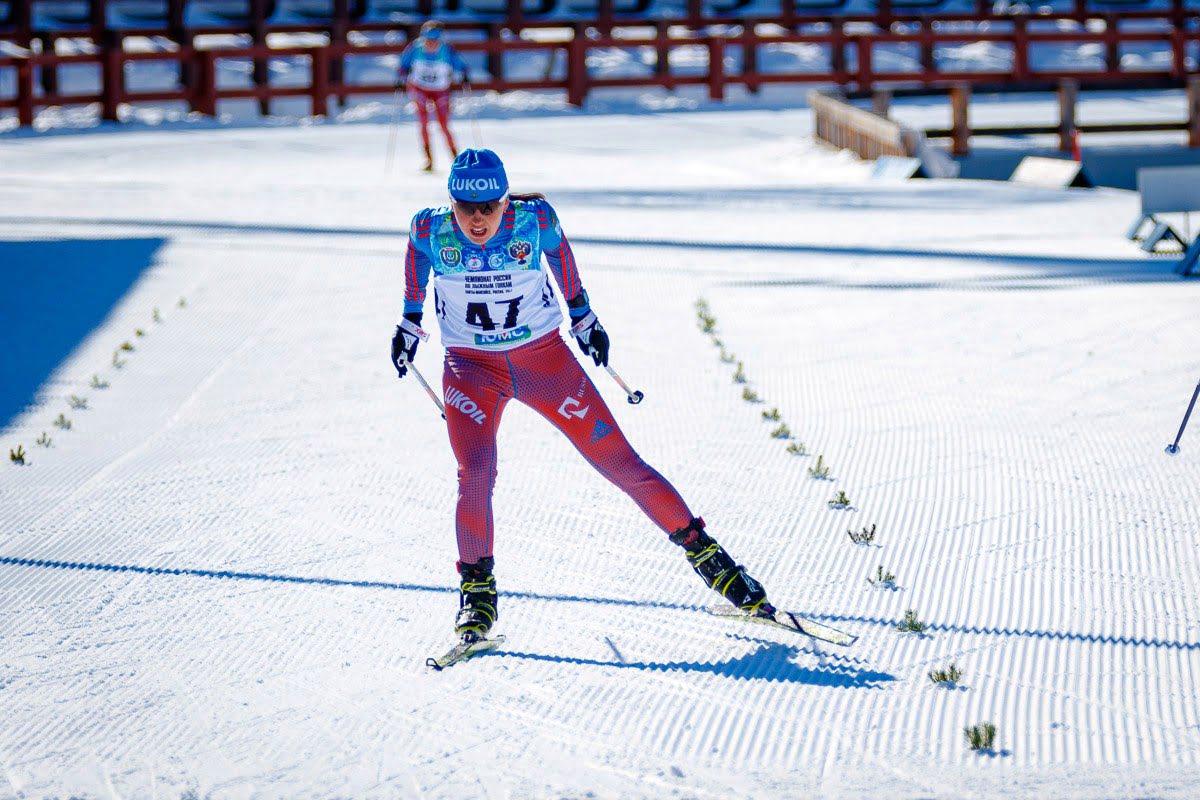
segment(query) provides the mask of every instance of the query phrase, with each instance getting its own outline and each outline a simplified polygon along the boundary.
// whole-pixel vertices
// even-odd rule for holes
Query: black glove
[[[421,312],[406,313],[396,328],[396,332],[392,340],[391,359],[398,372],[398,377],[403,378],[407,373],[407,364],[414,360],[418,344],[428,338],[428,334],[419,327],[423,316]]]
[[[608,366],[610,342],[608,335],[594,313],[588,309],[587,314],[574,321],[571,331],[585,355],[591,355],[596,365]]]

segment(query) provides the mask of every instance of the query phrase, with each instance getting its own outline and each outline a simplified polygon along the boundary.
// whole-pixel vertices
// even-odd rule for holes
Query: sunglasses
[[[456,210],[469,217],[478,212],[485,216],[491,216],[500,208],[500,200],[495,200],[478,203],[466,201],[454,200],[453,204]]]

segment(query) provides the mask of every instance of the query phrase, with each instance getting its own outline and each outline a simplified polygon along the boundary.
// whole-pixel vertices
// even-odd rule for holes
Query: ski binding
[[[480,653],[489,651],[499,646],[505,642],[505,636],[499,635],[493,637],[460,642],[439,658],[427,658],[426,666],[436,671],[440,671],[455,664],[468,659]]]
[[[707,612],[715,616],[739,619],[747,622],[764,624],[804,634],[816,639],[843,646],[852,645],[858,637],[787,611],[776,610],[773,615],[765,616],[751,615],[733,606],[707,607]]]

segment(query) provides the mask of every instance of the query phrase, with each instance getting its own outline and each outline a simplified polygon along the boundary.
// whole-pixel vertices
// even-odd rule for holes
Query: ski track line
[[[1039,561],[1027,563],[1027,568],[1035,564],[1040,563],[1045,563],[1051,560],[1052,556],[1048,556],[1048,557],[1040,559]],[[1045,507],[1044,504],[1036,507],[1031,510],[1038,510]],[[1068,547],[1058,553],[1067,552],[1073,548]],[[999,579],[995,577],[994,581],[998,581]],[[1038,538],[1044,538],[1043,536]]]

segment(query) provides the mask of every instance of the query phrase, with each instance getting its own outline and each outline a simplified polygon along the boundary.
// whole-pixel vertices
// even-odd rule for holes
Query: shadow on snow
[[[839,688],[878,688],[881,684],[896,680],[893,675],[841,664],[801,665],[792,659],[803,651],[798,646],[760,640],[751,640],[762,644],[756,650],[735,658],[719,662],[697,661],[657,662],[604,660],[503,650],[492,651],[488,657],[511,658],[568,664],[653,671],[677,671],[714,674],[735,679],[776,681]]]
[[[179,576],[311,585],[438,593],[450,593],[457,590],[452,586],[295,576],[264,573],[184,568],[167,568],[109,564],[94,562],[73,562],[5,556],[0,558],[0,566],[31,567],[49,569],[116,572],[161,576]],[[996,627],[926,623],[927,631],[996,636],[1023,637],[1111,645],[1132,646],[1192,651],[1200,651],[1200,642],[1194,642],[1103,634]],[[504,595],[508,599],[579,603],[698,612],[705,610],[702,606],[662,601],[547,594],[507,590]],[[849,622],[884,627],[893,631],[899,623],[899,619],[798,612],[817,620],[834,623]],[[525,653],[530,658],[555,659]],[[652,664],[644,664],[643,668],[658,668]]]
[[[1013,274],[917,281],[902,278],[859,280],[849,273],[845,279],[787,278],[728,282],[722,285],[749,287],[824,286],[857,289],[1012,289],[1045,288],[1041,281],[1079,281],[1085,283],[1171,283],[1187,280],[1174,272],[1177,257],[1115,259],[906,247],[879,247],[814,243],[700,241],[689,239],[636,239],[609,237],[570,236],[572,243],[598,246],[795,254],[858,258],[867,257],[965,261],[995,268],[1023,270]],[[18,224],[51,224],[57,226],[143,226],[151,229],[210,233],[404,237],[408,233],[400,228],[332,227],[226,222],[204,222],[113,218],[2,217],[3,222]],[[631,207],[653,207],[657,204],[690,208],[705,204],[704,193],[613,191],[619,198],[624,196]],[[775,198],[792,208],[802,194],[793,189],[776,190],[735,190],[712,196],[726,203],[742,201],[753,205],[756,198]],[[857,190],[858,203],[853,203],[848,189],[846,199],[830,198],[825,205],[861,208],[871,204],[861,198],[871,198],[873,204],[888,204],[888,192],[877,187]],[[562,193],[563,198],[579,194],[579,202],[601,203],[606,193]],[[1038,192],[1045,203],[1044,190],[1033,190],[1030,198],[1018,195],[1027,205]],[[906,206],[912,207],[913,195],[908,194]],[[636,204],[634,197],[651,201]]]
[[[64,359],[96,328],[151,265],[164,240],[160,238],[122,239],[29,241],[0,241],[0,329],[6,332],[5,346],[0,351],[0,429],[34,400],[37,392]]]

